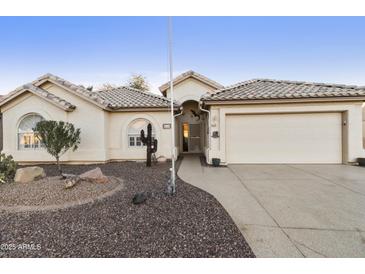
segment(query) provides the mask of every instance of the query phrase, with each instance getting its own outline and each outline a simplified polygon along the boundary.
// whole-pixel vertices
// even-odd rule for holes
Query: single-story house
[[[359,157],[364,157],[363,140],[363,104],[365,100],[365,87],[262,79],[250,80],[226,87],[194,71],[189,71],[176,77],[173,81],[176,131],[175,154],[192,153],[204,154],[209,165],[213,158],[219,158],[222,164],[237,163],[344,163],[354,162]],[[162,96],[125,87],[91,92],[82,86],[74,84],[54,75],[47,74],[30,83],[20,87],[3,97],[0,102],[3,132],[3,152],[12,155],[18,162],[48,162],[53,160],[34,136],[33,128],[37,122],[43,119],[60,120],[70,122],[81,129],[81,143],[77,151],[65,154],[61,159],[64,163],[81,163],[123,160],[145,160],[145,149],[139,138],[140,131],[151,122],[153,129],[153,135],[158,141],[157,157],[171,158],[171,147],[170,95],[169,82],[160,87]]]

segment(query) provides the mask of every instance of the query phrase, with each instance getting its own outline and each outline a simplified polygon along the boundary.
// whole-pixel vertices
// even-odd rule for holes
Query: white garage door
[[[227,163],[342,163],[341,127],[342,121],[340,113],[310,113],[306,114],[273,114],[251,115],[226,115],[226,151]]]

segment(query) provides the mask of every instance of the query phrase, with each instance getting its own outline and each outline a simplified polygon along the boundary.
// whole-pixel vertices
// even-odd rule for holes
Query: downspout
[[[209,156],[211,140],[211,116],[210,111],[202,108],[202,101],[199,102],[199,107],[200,111],[204,112],[208,114],[208,147],[207,154],[208,154],[206,158],[206,161],[209,165]]]

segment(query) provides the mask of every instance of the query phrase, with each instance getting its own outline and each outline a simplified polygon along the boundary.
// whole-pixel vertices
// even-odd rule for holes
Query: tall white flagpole
[[[170,194],[174,194],[176,190],[175,175],[175,125],[174,108],[174,104],[173,81],[173,69],[172,46],[172,31],[173,33],[172,26],[172,17],[168,17],[168,41],[169,63],[169,76],[170,86],[171,120],[171,160],[172,164],[171,171],[171,177],[168,186],[167,192]]]

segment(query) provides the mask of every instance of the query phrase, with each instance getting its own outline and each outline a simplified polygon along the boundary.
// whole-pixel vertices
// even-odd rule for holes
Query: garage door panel
[[[254,115],[228,115],[226,118],[226,155],[228,163],[342,163],[341,124],[341,113],[312,113],[310,114],[276,114]]]

